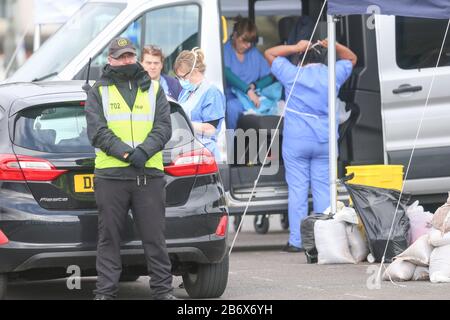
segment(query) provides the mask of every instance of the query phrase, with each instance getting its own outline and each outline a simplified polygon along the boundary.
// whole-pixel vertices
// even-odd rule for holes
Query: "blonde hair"
[[[173,68],[175,72],[180,68],[182,64],[186,65],[191,71],[194,68],[196,68],[199,72],[204,73],[206,69],[206,65],[204,62],[204,55],[203,51],[199,48],[195,47],[191,50],[183,50],[177,57],[175,61],[174,66]],[[195,62],[195,66],[194,65]]]

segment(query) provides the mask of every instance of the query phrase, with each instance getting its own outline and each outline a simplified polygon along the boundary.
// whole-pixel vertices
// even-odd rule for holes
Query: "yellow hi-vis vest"
[[[132,110],[127,104],[115,85],[103,86],[98,87],[102,98],[103,111],[107,122],[108,128],[125,143],[134,148],[143,142],[151,131],[153,127],[156,105],[156,97],[159,86],[158,82],[152,81],[148,91],[143,91],[139,87]],[[123,167],[127,167],[131,164],[108,155],[100,149],[96,149],[95,169],[99,169]],[[162,152],[158,152],[146,162],[145,167],[163,170],[163,165]]]

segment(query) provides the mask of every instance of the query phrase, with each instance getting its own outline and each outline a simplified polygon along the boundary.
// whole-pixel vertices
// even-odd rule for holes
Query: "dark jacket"
[[[88,138],[93,146],[100,149],[108,155],[113,156],[123,161],[123,154],[132,152],[134,149],[123,142],[108,128],[106,119],[103,110],[101,97],[99,93],[99,86],[115,84],[123,98],[131,108],[133,105],[137,94],[138,86],[143,90],[148,90],[150,86],[151,81],[147,73],[140,65],[134,76],[130,79],[124,75],[117,72],[107,64],[103,70],[102,77],[96,83],[88,93],[85,107],[86,113]],[[156,107],[153,128],[143,143],[138,146],[134,146],[142,149],[147,155],[149,159],[155,154],[163,149],[165,145],[170,139],[172,132],[170,114],[170,106],[161,87],[159,87],[156,99]],[[164,176],[163,172],[157,169],[152,168],[138,169],[130,165],[129,167],[119,168],[95,169],[95,173],[97,177],[109,179],[135,180],[137,176],[142,176],[144,172],[147,176]]]
[[[169,92],[169,96],[174,99],[177,100],[178,100],[179,95],[182,90],[182,88],[178,80],[171,77],[167,75],[163,74],[161,74],[161,78],[162,76],[166,81],[168,85]]]

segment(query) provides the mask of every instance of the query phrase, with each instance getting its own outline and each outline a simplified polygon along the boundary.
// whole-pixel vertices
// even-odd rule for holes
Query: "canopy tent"
[[[390,0],[328,0],[328,15],[368,14],[373,13],[374,9],[377,14],[430,18],[443,19],[450,19],[450,0],[398,0],[394,1]]]
[[[389,0],[328,0],[327,21],[328,28],[329,52],[328,56],[329,76],[329,90],[328,94],[329,100],[329,141],[336,141],[336,102],[335,98],[336,94],[336,77],[335,73],[336,53],[335,48],[336,44],[335,29],[335,22],[333,16],[338,15],[365,14],[372,14],[395,15],[425,18],[444,19],[450,19],[450,0],[399,0],[395,1]],[[336,214],[337,194],[337,146],[333,143],[329,143],[330,153],[329,159],[330,167],[330,188],[331,212]]]

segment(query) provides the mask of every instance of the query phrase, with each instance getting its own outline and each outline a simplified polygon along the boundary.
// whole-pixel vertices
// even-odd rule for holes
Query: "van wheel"
[[[0,300],[2,300],[6,298],[7,286],[7,275],[5,274],[0,274]]]
[[[255,231],[259,234],[265,234],[268,232],[269,228],[270,225],[269,220],[267,215],[256,215],[254,219],[254,225]]]
[[[195,299],[200,298],[216,298],[221,296],[225,290],[228,281],[229,261],[228,255],[227,253],[220,263],[203,264],[199,264],[192,270],[186,273],[182,276],[185,289],[190,297]]]
[[[283,230],[285,230],[289,229],[289,223],[288,214],[281,214],[280,217],[280,223]]]

